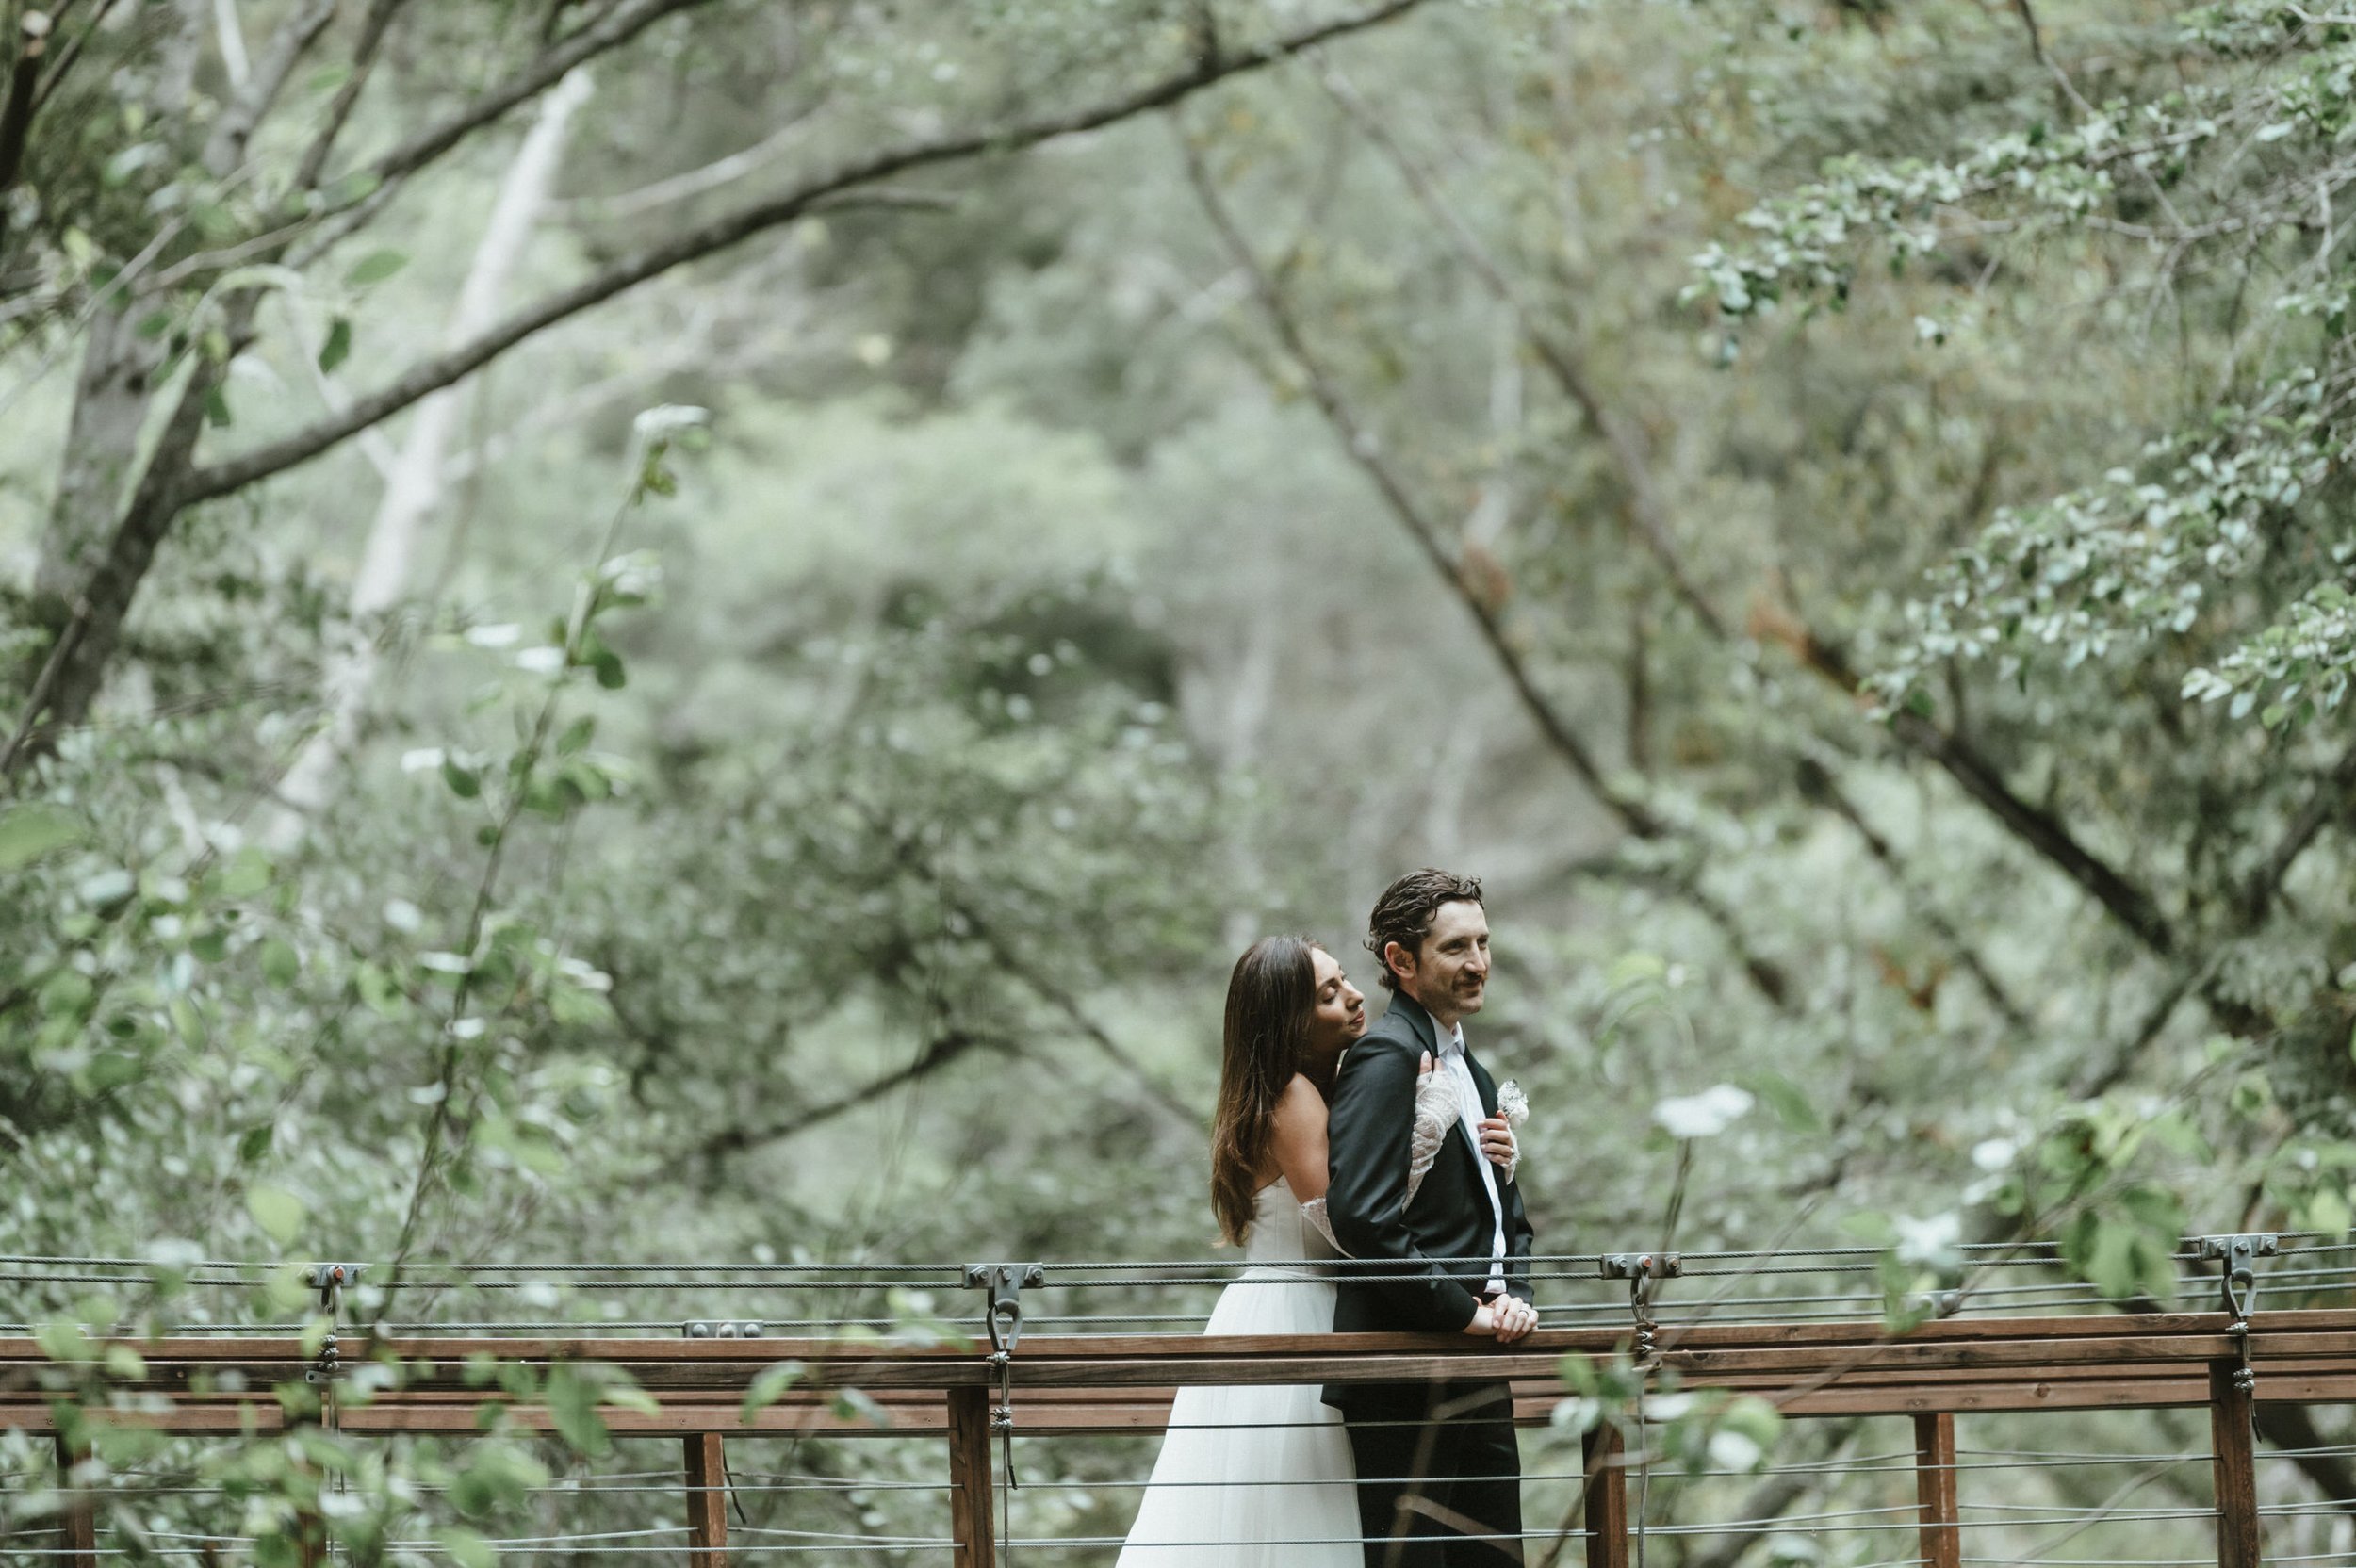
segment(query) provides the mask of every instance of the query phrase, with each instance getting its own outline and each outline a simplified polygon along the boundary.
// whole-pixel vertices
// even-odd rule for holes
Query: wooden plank
[[[1587,1530],[1586,1568],[1628,1568],[1628,1522],[1624,1444],[1619,1429],[1608,1422],[1587,1432],[1583,1441],[1585,1480],[1582,1527]]]
[[[1943,1412],[1918,1413],[1913,1419],[1916,1448],[1916,1474],[1921,1524],[1919,1555],[1925,1568],[1961,1568],[1962,1560],[1957,1487],[1956,1451],[1953,1413]]]
[[[979,1342],[918,1345],[825,1338],[697,1340],[643,1337],[564,1338],[473,1335],[443,1337],[407,1336],[354,1343],[344,1357],[348,1364],[382,1349],[402,1358],[459,1364],[474,1353],[527,1362],[588,1360],[650,1365],[735,1362],[763,1367],[780,1361],[964,1361],[979,1357]],[[1670,1323],[1660,1331],[1663,1350],[1758,1347],[1853,1346],[1885,1341],[1918,1344],[2089,1339],[2221,1332],[2229,1320],[2222,1312],[1941,1319],[1922,1324],[1895,1339],[1876,1321]],[[1301,1341],[1292,1336],[1205,1335],[1192,1332],[1151,1335],[1028,1335],[1024,1358],[1079,1360],[1299,1352]],[[291,1334],[121,1339],[152,1362],[261,1364],[296,1371],[307,1364],[297,1336]],[[1489,1353],[1480,1342],[1445,1334],[1371,1333],[1319,1336],[1342,1353],[1447,1354],[1474,1359]],[[2255,1314],[2251,1320],[2256,1344],[2292,1333],[2356,1333],[2356,1310],[2297,1309]],[[1519,1344],[1531,1352],[1608,1351],[1627,1338],[1627,1328],[1540,1329]],[[51,1359],[30,1336],[0,1336],[0,1363],[38,1367]]]
[[[88,1449],[69,1443],[63,1432],[55,1436],[55,1451],[60,1487],[67,1489],[65,1506],[59,1516],[62,1555],[59,1560],[65,1568],[98,1568],[94,1499],[88,1491],[74,1486],[69,1474],[74,1465],[87,1455]]]
[[[2217,1540],[2218,1568],[2259,1568],[2261,1546],[2253,1450],[2254,1405],[2252,1393],[2234,1386],[2239,1365],[2236,1358],[2220,1358],[2210,1366],[2209,1381]]]
[[[955,1568],[992,1568],[995,1550],[990,1416],[990,1392],[985,1389],[958,1388],[946,1393],[946,1420],[949,1431],[950,1499]]]
[[[686,1496],[691,1568],[728,1568],[727,1522],[728,1497],[723,1436],[717,1431],[698,1431],[684,1437]]]
[[[1850,1389],[1837,1384],[1775,1401],[1783,1414],[1794,1416],[1914,1414],[1945,1410],[1960,1413],[2064,1410],[2195,1408],[2209,1402],[2205,1381],[2197,1379],[2147,1380],[2119,1380],[2066,1383],[2037,1381],[1914,1389],[1902,1386]]]

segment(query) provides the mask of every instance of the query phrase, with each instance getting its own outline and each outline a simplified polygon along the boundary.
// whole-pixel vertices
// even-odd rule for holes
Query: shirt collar
[[[1439,1036],[1438,1041],[1440,1053],[1444,1058],[1451,1054],[1460,1055],[1465,1051],[1461,1022],[1443,1031],[1435,1029]]]

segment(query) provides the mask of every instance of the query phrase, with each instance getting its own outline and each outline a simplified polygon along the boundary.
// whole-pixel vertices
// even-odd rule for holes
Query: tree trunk
[[[48,526],[42,537],[35,580],[35,613],[54,632],[62,630],[73,618],[110,545],[131,486],[142,432],[153,404],[163,351],[161,341],[140,338],[125,311],[126,305],[99,310],[90,320],[72,410],[65,454]]]
[[[463,382],[423,399],[391,471],[353,580],[349,607],[359,634],[353,645],[331,657],[325,678],[325,720],[302,749],[279,785],[277,805],[261,831],[263,841],[283,850],[300,842],[309,822],[324,808],[344,758],[355,741],[378,668],[380,622],[407,595],[418,537],[441,498],[446,459],[459,411]],[[507,173],[454,307],[446,335],[453,343],[474,336],[495,319],[501,296],[554,184],[572,118],[593,87],[585,69],[576,69],[548,95]]]

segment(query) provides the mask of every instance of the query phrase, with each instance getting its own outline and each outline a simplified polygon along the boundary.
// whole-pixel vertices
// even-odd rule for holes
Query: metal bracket
[[[988,1290],[987,1326],[993,1351],[989,1359],[996,1377],[997,1402],[991,1413],[991,1429],[1001,1438],[1003,1484],[1010,1490],[1021,1485],[1015,1471],[1013,1447],[1014,1417],[1011,1402],[1011,1364],[1021,1330],[1022,1309],[1020,1294],[1023,1289],[1043,1287],[1046,1279],[1042,1263],[966,1264],[961,1273],[964,1288]]]
[[[333,1383],[339,1369],[339,1349],[335,1329],[340,1311],[341,1295],[345,1286],[356,1283],[362,1272],[362,1265],[347,1263],[320,1263],[312,1265],[305,1275],[308,1282],[318,1294],[319,1308],[329,1315],[329,1328],[315,1364],[305,1369],[305,1381],[314,1385]]]
[[[1655,1320],[1652,1315],[1653,1293],[1658,1281],[1682,1276],[1682,1253],[1662,1251],[1655,1252],[1601,1254],[1598,1259],[1599,1276],[1606,1279],[1628,1279],[1630,1282],[1630,1305],[1635,1323],[1635,1337],[1630,1349],[1640,1366],[1652,1364],[1655,1349]]]
[[[761,1337],[764,1330],[764,1323],[755,1320],[685,1320],[680,1326],[682,1336],[695,1339],[712,1338],[726,1339]]]
[[[1949,1288],[1916,1293],[1906,1298],[1906,1304],[1908,1308],[1924,1312],[1937,1318],[1950,1318],[1962,1309],[1963,1296],[1960,1290]]]
[[[962,1282],[965,1288],[988,1290],[987,1326],[993,1351],[1010,1354],[1020,1338],[1022,1312],[1020,1294],[1023,1289],[1044,1287],[1045,1274],[1042,1263],[999,1263],[964,1265]]]
[[[2280,1255],[2280,1237],[2275,1232],[2206,1235],[2199,1238],[2199,1254],[2201,1260],[2219,1262],[2223,1309],[2237,1321],[2248,1318],[2254,1302],[2258,1282],[2253,1261]]]
[[[1599,1277],[1607,1279],[1658,1279],[1681,1277],[1683,1256],[1677,1252],[1623,1253],[1601,1254],[1599,1258]]]
[[[332,1307],[342,1287],[356,1284],[363,1271],[363,1265],[347,1263],[319,1263],[311,1266],[307,1273],[307,1280],[312,1288],[319,1293],[322,1307]]]

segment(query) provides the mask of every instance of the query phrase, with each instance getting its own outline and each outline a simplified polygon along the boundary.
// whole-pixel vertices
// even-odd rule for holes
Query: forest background
[[[8,0],[0,61],[0,1251],[189,1259],[1188,1258],[1210,1249],[1203,1152],[1225,970],[1253,935],[1303,929],[1350,963],[1374,891],[1424,863],[1483,876],[1499,961],[1479,1049],[1530,1091],[1529,1201],[1549,1250],[1657,1242],[1676,1181],[1681,1246],[1890,1245],[1896,1286],[1948,1278],[1961,1241],[2031,1240],[2126,1307],[2169,1300],[2182,1233],[2349,1227],[2351,1022],[2348,420],[2356,21],[2293,5],[2132,0],[987,0],[939,8],[855,0]],[[87,1299],[23,1284],[0,1318],[270,1315],[269,1298]]]

